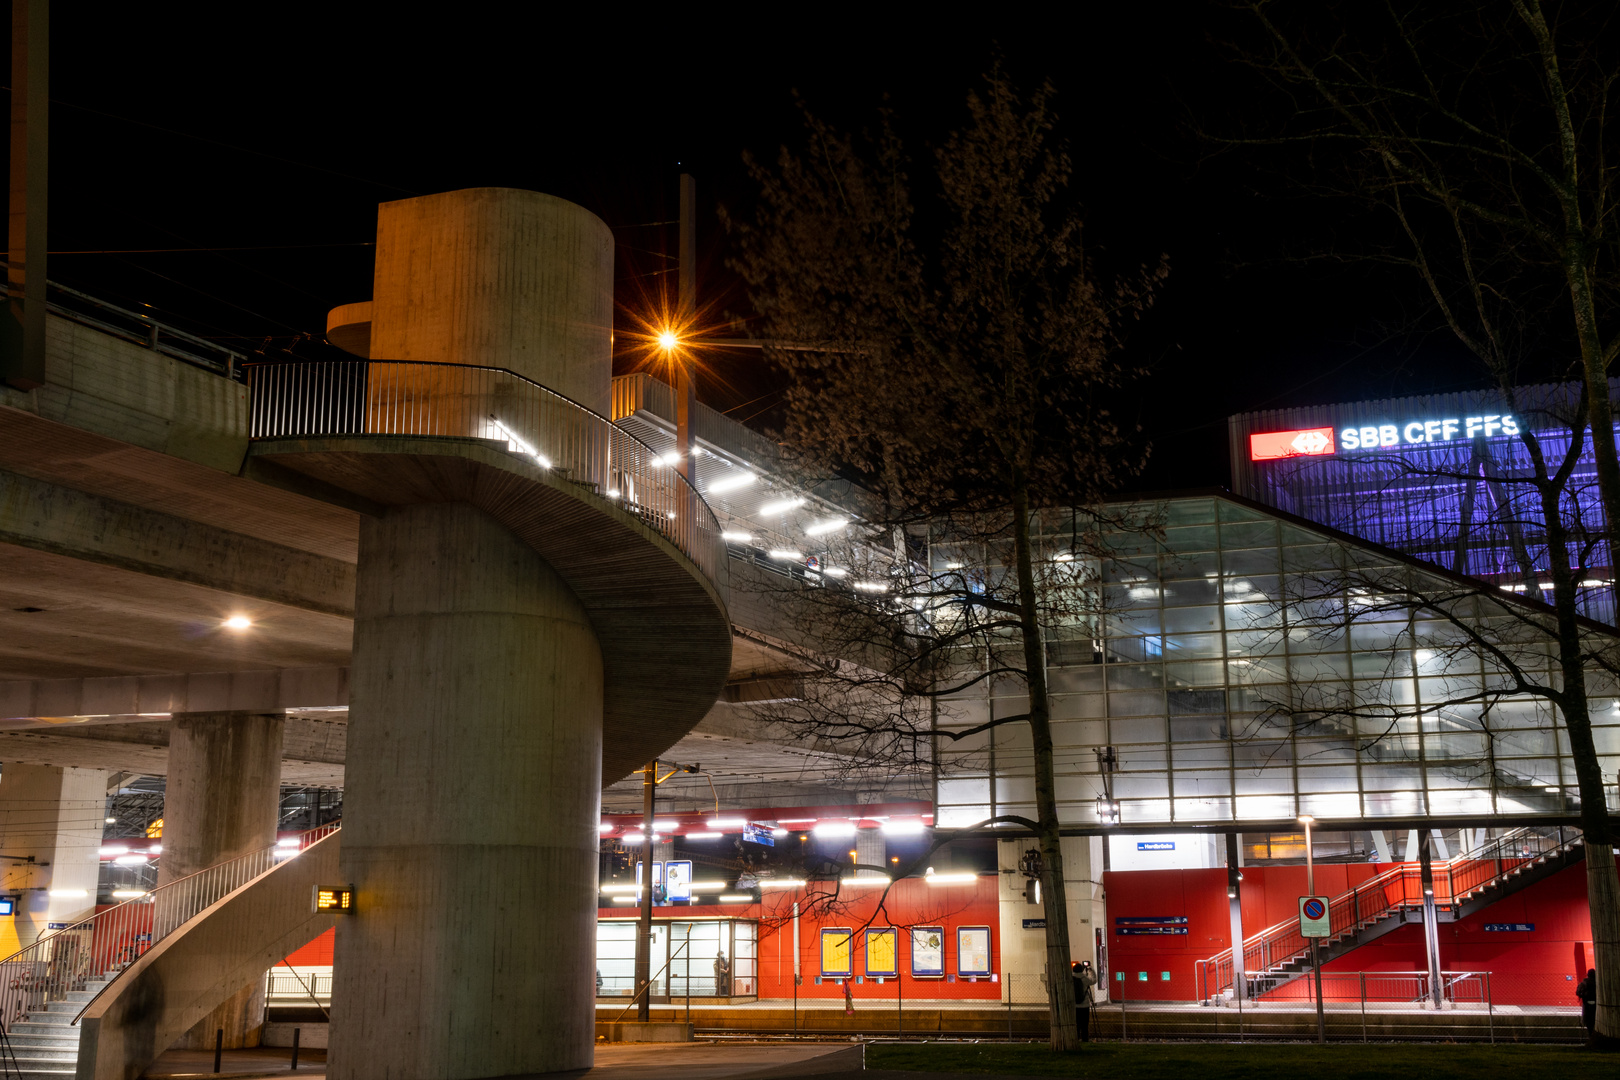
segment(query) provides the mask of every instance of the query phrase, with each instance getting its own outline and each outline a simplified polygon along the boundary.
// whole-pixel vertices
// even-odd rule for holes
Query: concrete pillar
[[[855,847],[857,863],[864,867],[888,867],[885,837],[879,828],[863,828],[857,830]],[[868,877],[881,875],[885,870],[863,870],[855,872],[857,876]]]
[[[1442,1007],[1443,991],[1439,947],[1436,903],[1432,870],[1431,839],[1433,830],[1424,830],[1419,837],[1420,880],[1423,904],[1422,910],[1426,963],[1429,979],[1429,996],[1431,1005],[1437,1009]]]
[[[1247,999],[1245,953],[1241,909],[1241,884],[1243,877],[1241,870],[1241,834],[1226,834],[1227,893],[1228,897],[1229,933],[1232,944],[1233,965],[1232,976],[1232,991],[1235,999]],[[1211,993],[1215,988],[1206,988],[1205,993]]]
[[[338,923],[328,1076],[335,1080],[383,1077],[484,1078],[588,1068],[592,1063],[597,853],[602,743],[603,667],[596,637],[578,600],[538,555],[483,512],[462,503],[399,507],[361,520],[342,856],[345,878],[357,889],[356,914]]]
[[[0,918],[0,957],[32,944],[53,923],[71,923],[94,913],[100,869],[98,851],[103,833],[108,772],[99,770],[6,763],[0,770],[0,852],[15,857],[0,861],[0,891],[20,897],[14,919]]]
[[[164,804],[163,850],[159,872],[160,886],[275,844],[278,820],[284,717],[283,713],[219,712],[176,714],[170,739],[169,768]],[[190,1030],[174,1046],[185,1049],[213,1049],[217,1031],[223,1030],[225,1048],[259,1046],[264,1014],[263,981],[257,978]]]
[[[605,416],[611,413],[611,354],[614,242],[611,231],[596,215],[570,202],[538,192],[499,188],[474,188],[385,203],[378,210],[370,355],[375,360],[409,360],[506,368],[566,396]]]

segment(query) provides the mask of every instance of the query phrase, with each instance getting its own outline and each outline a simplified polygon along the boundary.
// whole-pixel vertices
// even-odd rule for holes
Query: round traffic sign
[[[1326,912],[1326,905],[1318,898],[1311,898],[1306,901],[1303,907],[1303,913],[1308,919],[1317,920],[1322,919]]]

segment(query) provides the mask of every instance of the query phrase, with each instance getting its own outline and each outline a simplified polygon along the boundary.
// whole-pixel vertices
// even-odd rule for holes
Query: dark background
[[[1464,388],[1479,377],[1446,338],[1418,327],[1414,284],[1392,271],[1294,259],[1357,225],[1358,209],[1311,199],[1252,155],[1226,153],[1199,133],[1234,130],[1264,111],[1257,81],[1222,44],[1243,29],[1223,6],[1196,3],[1042,8],[941,23],[854,7],[824,10],[718,9],[680,18],[668,10],[592,7],[601,15],[559,19],[551,4],[524,10],[466,5],[424,9],[331,5],[54,5],[50,278],[254,353],[333,356],[321,339],[329,307],[369,298],[376,203],[417,194],[483,185],[538,189],[584,204],[616,230],[621,328],[629,329],[673,287],[674,228],[668,224],[682,170],[698,177],[702,299],[743,316],[747,307],[727,269],[716,203],[747,213],[752,187],[741,162],[744,149],[766,157],[800,132],[792,91],[842,127],[867,124],[886,94],[919,153],[964,116],[963,98],[998,53],[1023,86],[1051,77],[1093,248],[1110,271],[1171,258],[1171,279],[1128,346],[1153,373],[1127,400],[1154,449],[1142,491],[1227,483],[1226,416],[1236,411]],[[700,397],[741,420],[768,421],[772,386],[755,353],[712,354]],[[615,363],[629,371],[638,356],[624,347]]]

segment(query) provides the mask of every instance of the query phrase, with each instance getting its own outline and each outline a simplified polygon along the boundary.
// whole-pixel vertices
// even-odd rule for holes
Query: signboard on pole
[[[751,821],[746,823],[743,835],[745,841],[754,843],[769,847],[774,847],[773,824]]]
[[[1301,936],[1308,938],[1326,938],[1330,935],[1329,898],[1316,896],[1304,896],[1299,898],[1299,923]]]

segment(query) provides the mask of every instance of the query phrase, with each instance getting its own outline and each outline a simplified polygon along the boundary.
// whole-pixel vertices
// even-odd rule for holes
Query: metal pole
[[[1359,977],[1361,1020],[1363,1039],[1364,1043],[1368,1042],[1366,1019],[1366,995],[1365,972],[1360,972]]]
[[[1487,1000],[1488,1026],[1491,1045],[1494,1045],[1494,1015],[1492,994],[1490,984],[1490,971],[1484,972],[1485,992]]]
[[[1442,985],[1438,939],[1437,915],[1434,891],[1431,850],[1432,832],[1428,828],[1419,831],[1420,878],[1423,898],[1423,921],[1427,964],[1430,984],[1429,995],[1433,1007],[1438,1010],[1442,1007]]]
[[[796,900],[793,904],[793,958],[792,973],[793,993],[794,1025],[793,1029],[796,1035],[798,1029],[797,1020],[797,1008],[798,990],[801,977],[800,946],[799,904]]]
[[[1310,940],[1310,949],[1315,995],[1318,1043],[1325,1044],[1325,1019],[1322,989],[1319,941],[1313,936]],[[1315,897],[1314,878],[1314,866],[1312,836],[1312,820],[1307,817],[1303,822],[1305,829],[1305,845],[1307,861],[1307,894]]]
[[[213,1073],[218,1074],[221,1070],[221,1065],[223,1041],[223,1029],[216,1029],[216,1042],[213,1067]]]
[[[696,310],[696,215],[695,180],[690,174],[680,175],[679,206],[679,233],[677,325],[684,330],[690,323]],[[676,466],[681,475],[689,480],[693,479],[692,463],[691,419],[695,404],[695,388],[689,364],[681,355],[671,357],[676,367],[676,451],[680,459]]]
[[[638,1021],[647,1023],[650,1018],[651,935],[653,896],[652,879],[653,827],[657,763],[655,759],[644,768],[643,809],[642,872],[639,876],[640,908],[635,955],[635,980],[637,990],[641,992],[638,1004]]]
[[[292,1071],[296,1071],[298,1066],[299,1049],[299,1045],[301,1029],[295,1027],[293,1034],[293,1038],[290,1069]]]

